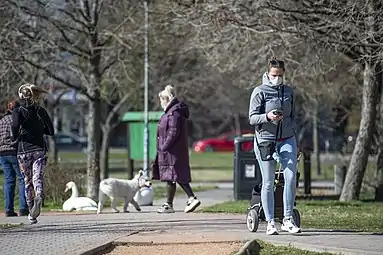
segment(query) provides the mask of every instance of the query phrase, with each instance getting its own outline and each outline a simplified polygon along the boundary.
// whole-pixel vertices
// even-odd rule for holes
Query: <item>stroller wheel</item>
[[[295,223],[299,228],[301,224],[301,217],[299,212],[298,209],[293,209],[293,218]]]
[[[247,223],[247,227],[250,232],[256,232],[258,228],[259,224],[259,219],[257,211],[253,209],[252,209],[248,212],[246,221]]]

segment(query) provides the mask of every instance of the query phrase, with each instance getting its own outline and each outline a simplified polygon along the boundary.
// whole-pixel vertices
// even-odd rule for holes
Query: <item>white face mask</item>
[[[270,77],[269,79],[272,84],[272,85],[277,86],[281,85],[283,82],[283,78],[279,76],[275,76],[277,77]]]

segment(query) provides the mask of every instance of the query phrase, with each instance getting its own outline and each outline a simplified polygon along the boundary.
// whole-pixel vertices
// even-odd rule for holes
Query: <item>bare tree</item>
[[[345,201],[359,198],[360,191],[369,155],[369,148],[371,144],[376,116],[377,92],[378,87],[376,80],[380,67],[382,59],[380,51],[382,44],[379,42],[382,37],[382,18],[380,14],[382,7],[382,3],[378,1],[362,1],[354,0],[346,3],[333,1],[316,3],[312,2],[302,2],[293,4],[288,1],[282,4],[266,1],[265,7],[276,12],[272,15],[275,17],[279,16],[282,21],[272,27],[278,31],[288,32],[297,34],[301,37],[311,39],[324,46],[329,46],[334,49],[341,52],[364,67],[363,78],[363,89],[361,119],[360,128],[343,189],[340,200]]]
[[[133,42],[137,34],[139,24],[134,22],[133,17],[140,9],[137,1],[101,1],[97,0],[87,1],[83,0],[56,2],[38,0],[28,1],[7,0],[19,22],[14,22],[12,26],[18,34],[17,39],[9,40],[7,47],[16,50],[18,54],[13,53],[11,60],[25,62],[32,66],[45,72],[51,77],[68,87],[77,90],[88,98],[89,107],[88,122],[88,172],[87,195],[93,198],[97,197],[100,178],[100,160],[102,111],[104,98],[102,92],[105,85],[105,73],[116,65],[119,59],[126,57],[127,52],[126,47],[121,47],[119,42],[124,35],[125,42]],[[20,41],[29,43],[30,47],[26,48],[25,45],[20,45]],[[26,22],[26,17],[34,22]],[[40,56],[39,61],[36,60],[36,56]],[[59,68],[63,72],[56,72]]]
[[[381,73],[378,82],[380,84],[379,89],[380,99],[380,103],[378,107],[379,114],[378,115],[377,121],[378,141],[378,156],[377,163],[376,180],[375,199],[377,201],[383,201],[383,93],[382,89],[383,85],[383,73]]]
[[[104,103],[107,113],[103,115],[103,119],[101,127],[103,133],[101,147],[100,163],[101,173],[101,180],[109,177],[109,146],[111,134],[120,122],[120,118],[123,113],[131,109],[131,107],[137,103],[134,99],[137,99],[136,95],[138,95],[141,87],[141,72],[142,68],[137,68],[131,60],[135,58],[137,54],[140,55],[140,49],[131,52],[129,60],[120,59],[113,69],[108,70],[105,75],[111,84],[105,88],[106,95],[104,96],[110,99]],[[126,43],[121,46],[126,46]],[[138,59],[136,63],[139,63]]]
[[[205,21],[209,17],[214,21],[198,22],[205,27],[209,24],[216,23],[219,31],[223,30],[219,25],[223,23],[235,28],[253,32],[258,35],[266,33],[271,34],[289,35],[298,38],[309,40],[323,47],[328,47],[343,54],[364,67],[363,76],[362,115],[359,132],[340,200],[345,201],[358,198],[369,155],[368,147],[371,143],[376,115],[377,93],[377,85],[376,78],[382,59],[381,49],[382,27],[382,2],[370,0],[336,1],[324,1],[319,2],[311,1],[289,1],[279,2],[266,0],[262,1],[239,2],[227,0],[218,2],[208,1],[194,5],[179,4],[190,11],[185,15],[191,20],[203,12]]]
[[[202,23],[202,17],[188,17],[194,10],[189,10],[168,1],[155,3],[154,22],[157,26],[155,36],[155,42],[165,55],[156,57],[153,71],[156,77],[160,77],[155,81],[159,88],[169,82],[175,83],[181,97],[189,103],[192,112],[193,126],[196,133],[214,135],[220,133],[229,126],[237,130],[241,128],[239,118],[247,115],[248,100],[243,99],[250,97],[250,90],[255,83],[260,83],[262,77],[257,70],[266,63],[266,57],[262,58],[257,57],[270,49],[262,46],[262,42],[256,40],[245,31],[234,34],[233,39],[229,36],[236,28],[228,28],[215,34],[210,27],[206,27],[192,22],[194,21]],[[248,48],[259,49],[253,54],[248,54]],[[172,42],[173,47],[169,48],[168,40]],[[216,127],[217,122],[221,124]]]
[[[58,118],[58,108],[60,105],[61,98],[69,91],[65,88],[58,93],[59,94],[53,95],[54,94],[49,95],[47,99],[45,101],[45,106],[49,115],[53,120],[54,123],[57,123],[56,118]],[[58,163],[58,149],[56,145],[56,141],[55,136],[49,136],[49,154],[48,160],[56,164]],[[35,83],[38,84],[40,83]]]

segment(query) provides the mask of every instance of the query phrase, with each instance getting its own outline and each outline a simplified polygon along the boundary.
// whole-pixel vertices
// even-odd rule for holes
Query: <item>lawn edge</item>
[[[273,240],[262,240],[262,238],[256,238],[246,242],[244,246],[236,253],[236,255],[259,254],[260,248],[259,240],[276,246],[281,246],[290,247],[298,249],[305,251],[317,252],[321,253],[342,254],[365,254],[367,251],[356,249],[339,248],[333,247],[329,247],[318,245],[309,245],[304,243],[296,242],[292,242]],[[374,255],[378,255],[382,253],[368,251],[368,254]]]
[[[371,255],[375,255],[381,254],[381,253],[356,249],[340,248],[334,247],[330,247],[319,245],[309,244],[309,245],[304,243],[298,242],[276,241],[272,241],[268,240],[270,241],[263,241],[269,243],[270,243],[276,246],[288,246],[303,250],[315,252],[320,252],[324,253],[325,252],[335,254],[365,254],[367,253]]]

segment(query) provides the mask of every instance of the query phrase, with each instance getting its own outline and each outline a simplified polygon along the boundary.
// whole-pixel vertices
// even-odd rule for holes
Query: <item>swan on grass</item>
[[[72,190],[72,194],[70,198],[63,203],[63,211],[75,211],[73,210],[80,211],[97,211],[97,203],[93,200],[91,198],[85,197],[79,197],[79,194],[78,189],[76,185],[73,181],[66,183],[66,187],[65,192]]]

